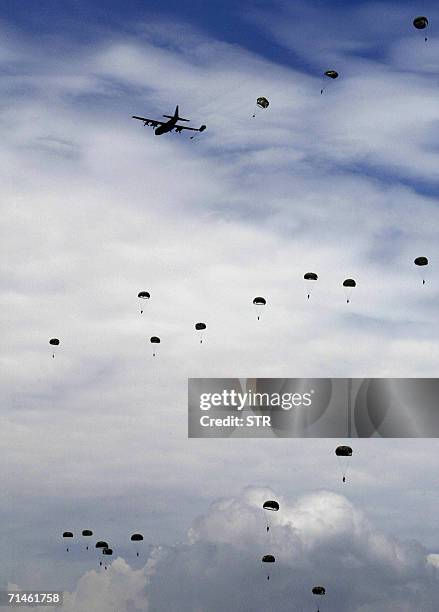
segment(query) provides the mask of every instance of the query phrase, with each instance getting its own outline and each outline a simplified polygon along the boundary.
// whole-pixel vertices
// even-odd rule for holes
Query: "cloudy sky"
[[[187,377],[409,377],[438,375],[439,153],[439,9],[431,2],[264,2],[55,1],[25,3],[4,1],[0,24],[1,310],[2,314],[0,436],[0,587],[64,590],[66,612],[218,612],[225,610],[316,610],[310,587],[324,583],[328,592],[323,609],[329,612],[434,612],[439,595],[438,444],[436,440],[356,440],[347,485],[342,485],[334,450],[338,440],[297,440],[187,439]],[[154,117],[172,113],[177,103],[192,125],[207,124],[207,131],[192,141],[185,134],[157,136],[130,115]],[[116,560],[105,573],[80,542],[67,554],[60,534],[87,528],[112,544]],[[282,503],[268,539],[260,504],[272,495]],[[145,548],[137,560],[128,538],[135,530],[145,534]],[[320,278],[308,302],[302,274],[316,271]],[[410,24],[417,14],[429,16],[428,40]],[[421,255],[430,259],[424,287],[412,259]],[[268,303],[260,323],[256,319],[251,299],[263,294]],[[268,552],[277,556],[269,583],[260,560]],[[341,76],[320,95],[326,69],[337,69]],[[347,306],[342,281],[351,276],[358,282]],[[207,322],[207,338],[201,346],[193,328],[195,321]],[[268,97],[270,107],[252,117],[257,96]],[[151,292],[143,317],[139,314],[138,291]],[[153,359],[149,339],[153,334],[162,338],[158,356]],[[56,358],[52,360],[48,338],[62,339]]]

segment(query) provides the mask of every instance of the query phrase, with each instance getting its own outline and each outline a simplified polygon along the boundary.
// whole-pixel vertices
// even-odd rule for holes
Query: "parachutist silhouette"
[[[346,481],[346,477],[344,475],[343,477],[343,483],[347,482]]]
[[[268,525],[267,525],[266,529],[268,533],[269,532],[269,528],[270,529]]]
[[[307,297],[308,301],[310,298],[310,294],[308,294]]]
[[[423,279],[422,284],[425,285],[425,279]]]

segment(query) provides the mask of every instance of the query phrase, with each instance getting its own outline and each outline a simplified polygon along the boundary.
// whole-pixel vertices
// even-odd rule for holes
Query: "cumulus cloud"
[[[107,571],[89,572],[80,579],[74,592],[65,594],[65,605],[60,609],[70,612],[81,612],[86,609],[96,612],[131,612],[168,610],[186,612],[234,610],[291,610],[312,610],[315,604],[311,590],[316,584],[325,586],[327,590],[323,608],[329,612],[361,612],[377,610],[434,612],[439,592],[436,555],[431,555],[416,541],[390,537],[374,529],[364,514],[341,494],[320,490],[292,500],[281,497],[268,488],[248,487],[240,495],[215,501],[204,515],[195,520],[184,541],[167,547],[155,548],[143,569],[133,569],[121,558],[116,559]],[[280,501],[280,512],[270,515],[271,529],[266,533],[262,504],[265,500],[274,498]],[[260,560],[264,554],[273,554],[277,561],[270,570],[270,581],[266,580],[266,569]]]

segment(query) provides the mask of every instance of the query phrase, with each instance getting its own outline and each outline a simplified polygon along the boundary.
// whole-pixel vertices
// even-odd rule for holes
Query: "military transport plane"
[[[198,132],[202,132],[206,129],[206,125],[203,125],[199,128],[195,128],[178,125],[177,124],[178,121],[191,121],[186,119],[179,117],[179,109],[178,105],[177,105],[173,116],[162,115],[170,120],[166,122],[159,121],[137,116],[132,116],[132,118],[139,120],[144,122],[144,126],[150,126],[155,128],[155,135],[161,135],[170,132],[174,130],[178,133],[180,133],[184,130],[188,130]]]

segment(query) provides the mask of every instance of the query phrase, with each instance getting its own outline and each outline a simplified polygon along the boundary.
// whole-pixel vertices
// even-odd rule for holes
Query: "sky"
[[[0,15],[0,105],[1,307],[2,311],[0,437],[0,588],[63,590],[66,612],[214,612],[222,610],[316,610],[310,588],[319,583],[328,587],[322,612],[433,612],[439,595],[437,515],[438,443],[436,439],[355,439],[347,484],[342,484],[334,449],[343,439],[187,439],[187,377],[435,377],[439,363],[437,310],[438,164],[439,11],[434,3],[340,2],[149,2],[78,2],[4,3]],[[130,116],[162,117],[177,106],[194,127],[205,123],[208,129],[193,141],[183,134],[156,135]],[[107,571],[100,569],[94,554],[77,538],[67,554],[61,532],[86,529],[112,543],[116,558]],[[282,505],[267,536],[261,503],[272,496]],[[428,40],[410,24],[418,13],[429,16]],[[145,534],[144,549],[138,559],[128,538],[136,531]],[[425,286],[412,261],[417,255],[429,257]],[[268,299],[261,321],[257,321],[251,300],[258,294]],[[303,273],[316,271],[320,277],[308,301]],[[276,551],[276,563],[268,582],[260,558]],[[207,332],[202,346],[193,328],[196,321],[206,321]],[[140,316],[137,294],[144,289],[152,295]],[[358,280],[347,305],[342,280]],[[322,74],[327,69],[338,69],[340,78],[325,84]],[[270,108],[254,113],[257,96],[267,96]],[[161,336],[158,356],[153,358],[149,337]],[[62,340],[53,360],[48,339]]]

